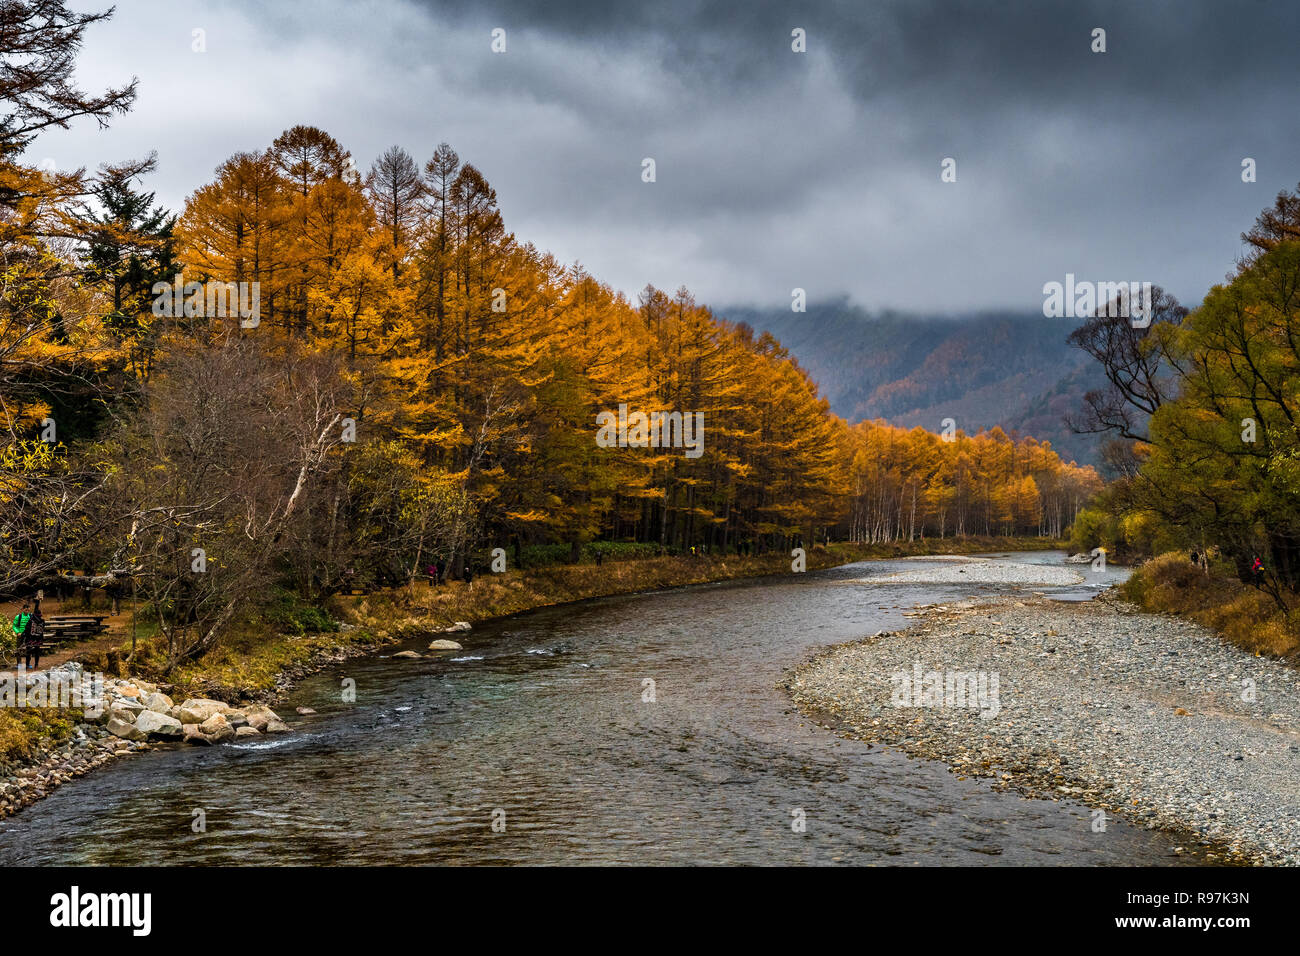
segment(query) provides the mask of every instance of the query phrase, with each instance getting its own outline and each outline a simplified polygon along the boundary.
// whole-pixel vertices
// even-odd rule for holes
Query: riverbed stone
[[[223,713],[229,709],[228,705],[216,700],[197,698],[192,698],[184,701],[180,706],[180,712],[175,715],[183,724],[188,723],[201,724],[213,715]]]
[[[404,651],[398,652],[392,655],[392,657],[408,659],[419,658],[423,656],[414,650],[406,650]]]
[[[205,735],[214,742],[219,742],[233,738],[237,733],[224,714],[215,713],[199,724],[199,731]]]
[[[439,639],[432,642],[428,645],[428,650],[463,650],[462,645],[455,641],[447,639]]]
[[[210,745],[213,741],[199,729],[199,725],[192,723],[182,725],[183,739],[185,743],[205,746]]]
[[[147,736],[155,736],[171,738],[181,736],[183,732],[180,721],[161,713],[149,709],[140,713],[135,722],[135,728]]]
[[[111,705],[103,718],[105,724],[115,719],[124,723],[134,724],[138,715],[144,711],[141,709],[134,710],[123,707]]]
[[[157,691],[153,691],[145,695],[142,699],[143,706],[148,710],[164,714],[168,714],[175,705],[172,699],[168,696]]]
[[[277,719],[268,721],[265,729],[265,733],[278,733],[290,731],[289,725]]]
[[[251,737],[256,737],[261,735],[258,730],[251,726],[246,725],[236,728],[236,738]]]
[[[145,734],[136,727],[135,723],[126,720],[118,716],[112,716],[107,723],[107,730],[116,737],[128,740],[145,740]]]

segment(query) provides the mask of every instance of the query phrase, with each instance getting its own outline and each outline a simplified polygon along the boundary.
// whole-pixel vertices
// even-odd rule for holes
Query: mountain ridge
[[[949,417],[967,434],[995,427],[1050,442],[1061,455],[1082,464],[1098,464],[1100,436],[1074,434],[1063,419],[1080,408],[1086,391],[1104,386],[1104,378],[1090,357],[1067,342],[1074,323],[1032,312],[989,311],[953,316],[911,314],[889,309],[873,313],[844,299],[809,304],[806,313],[777,308],[733,307],[717,311],[722,318],[750,325],[757,333],[770,332],[813,377],[834,412],[850,421],[883,419],[895,425],[939,431]]]

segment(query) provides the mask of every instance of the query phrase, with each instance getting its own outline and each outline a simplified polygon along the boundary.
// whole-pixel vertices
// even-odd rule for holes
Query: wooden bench
[[[67,643],[92,639],[107,631],[109,627],[104,624],[105,616],[88,615],[82,616],[61,616],[45,618],[45,628],[44,643],[49,646],[55,646]]]

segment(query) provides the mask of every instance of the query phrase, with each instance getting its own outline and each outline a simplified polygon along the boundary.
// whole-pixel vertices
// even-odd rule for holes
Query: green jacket
[[[15,637],[22,637],[27,625],[31,618],[31,613],[21,612],[14,618],[12,627]]]

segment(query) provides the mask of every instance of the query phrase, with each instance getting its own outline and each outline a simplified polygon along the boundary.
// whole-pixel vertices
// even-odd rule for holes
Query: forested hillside
[[[843,300],[808,304],[805,314],[786,309],[727,308],[725,314],[776,336],[797,356],[824,391],[834,412],[851,420],[883,418],[900,425],[938,430],[943,419],[953,418],[960,427],[972,430],[996,427],[1049,442],[1065,459],[1094,464],[1100,460],[1095,436],[1074,433],[1065,420],[1080,407],[1084,393],[1105,383],[1098,369],[1066,341],[1076,322],[1033,314],[998,313],[944,318],[889,312],[874,314]]]

